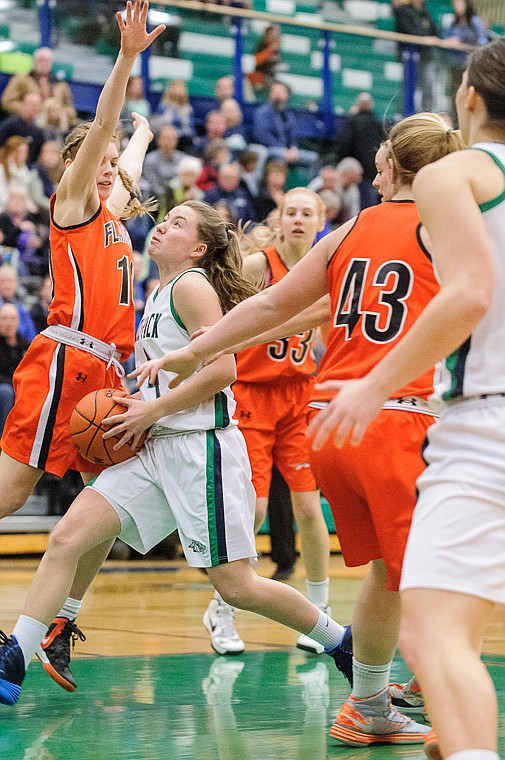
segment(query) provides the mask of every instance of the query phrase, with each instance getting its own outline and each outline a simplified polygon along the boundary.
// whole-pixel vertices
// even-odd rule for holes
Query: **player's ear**
[[[196,247],[193,252],[193,257],[199,259],[203,257],[207,251],[208,247],[206,243],[200,242]]]

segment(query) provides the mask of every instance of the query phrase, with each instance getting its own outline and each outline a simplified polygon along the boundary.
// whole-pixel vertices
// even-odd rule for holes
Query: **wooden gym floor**
[[[203,573],[188,568],[183,560],[170,561],[108,562],[93,584],[78,618],[88,640],[77,644],[73,669],[79,688],[73,695],[64,691],[47,677],[37,661],[31,665],[19,704],[15,708],[0,707],[0,760],[242,760],[326,760],[330,758],[373,760],[401,757],[424,758],[421,748],[379,747],[358,750],[331,745],[326,736],[334,714],[348,693],[347,685],[328,658],[308,655],[295,649],[296,633],[248,612],[237,613],[237,627],[246,644],[246,653],[236,657],[215,657],[200,619],[213,592]],[[0,563],[0,627],[9,633],[22,607],[37,560],[3,559]],[[332,555],[330,599],[335,619],[349,623],[353,604],[366,570],[347,570],[338,555]],[[499,609],[487,633],[484,657],[497,687],[502,715],[505,709],[505,610]],[[409,677],[405,664],[397,657],[393,672],[394,681]],[[302,568],[299,561],[292,584],[304,591]],[[270,576],[273,566],[268,558],[260,559],[259,573]],[[502,730],[501,751],[505,754],[505,738]]]

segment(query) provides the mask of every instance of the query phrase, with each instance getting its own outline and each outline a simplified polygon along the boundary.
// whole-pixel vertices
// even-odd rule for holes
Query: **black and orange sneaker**
[[[70,659],[70,642],[73,649],[77,640],[85,641],[87,639],[74,622],[64,617],[55,617],[49,627],[47,633],[36,653],[41,662],[43,667],[50,677],[66,690],[73,693],[76,689],[76,684],[69,667]]]

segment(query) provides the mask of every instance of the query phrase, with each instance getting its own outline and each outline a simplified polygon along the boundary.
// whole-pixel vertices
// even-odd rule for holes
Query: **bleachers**
[[[375,97],[377,113],[391,117],[401,112],[402,66],[398,61],[395,43],[390,41],[349,34],[333,34],[331,61],[333,80],[333,103],[336,113],[346,113],[360,90],[370,90]],[[216,18],[208,14],[163,6],[163,10],[171,10],[181,17],[180,56],[178,60],[152,55],[152,69],[153,87],[161,91],[171,78],[186,79],[191,96],[212,96],[216,78],[232,73],[234,48],[233,29],[229,18]],[[321,76],[322,56],[319,30],[289,26],[289,19],[324,20],[325,3],[318,0],[254,0],[254,10],[276,13],[287,20],[282,30],[281,69],[279,77],[287,82],[293,90],[292,106],[297,107],[313,106],[319,102],[322,92]],[[389,0],[346,0],[343,4],[331,3],[345,12],[348,23],[392,31],[393,25]],[[17,40],[13,50],[2,52],[1,39],[9,40],[8,17],[5,23],[0,23],[0,72],[12,73],[29,69],[30,55],[37,44],[34,40]],[[243,68],[249,72],[254,65],[253,52],[266,21],[245,21]],[[59,31],[60,38],[74,42],[79,40],[82,24],[90,23],[88,19],[63,16]],[[94,53],[107,62],[117,52],[105,34],[94,40]],[[428,0],[428,8],[438,23],[451,10],[451,0]],[[73,66],[65,59],[56,68],[69,79],[74,75]],[[58,64],[58,46],[55,58]]]

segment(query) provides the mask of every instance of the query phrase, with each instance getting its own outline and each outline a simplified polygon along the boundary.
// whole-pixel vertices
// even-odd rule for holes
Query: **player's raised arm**
[[[118,12],[117,19],[121,34],[121,47],[113,69],[105,84],[97,104],[96,114],[91,126],[74,160],[62,178],[57,196],[55,215],[60,224],[67,225],[83,221],[89,211],[89,205],[94,206],[93,213],[98,205],[98,196],[95,179],[95,174],[103,159],[118,121],[125,95],[127,82],[136,57],[142,51],[165,29],[164,25],[160,25],[149,34],[146,25],[149,3],[136,0],[127,3],[125,19]],[[80,217],[76,221],[69,220],[73,213],[65,205],[68,200],[72,204],[78,203],[73,215]]]

